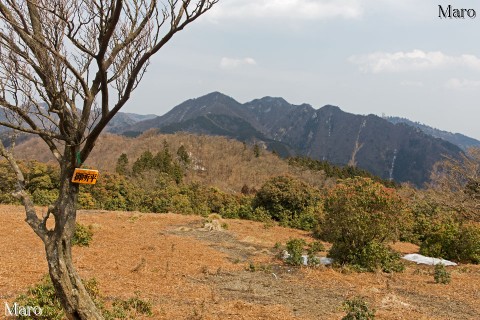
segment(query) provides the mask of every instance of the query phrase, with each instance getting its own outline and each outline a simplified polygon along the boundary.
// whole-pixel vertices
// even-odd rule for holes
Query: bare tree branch
[[[446,157],[444,160],[436,164],[432,170],[431,179],[429,186],[437,195],[438,201],[448,208],[455,210],[460,210],[462,215],[469,219],[480,221],[480,148],[472,148],[468,150],[467,154],[463,154],[460,160]]]
[[[6,116],[0,119],[0,125],[23,132],[40,136],[48,146],[60,165],[59,196],[42,219],[37,217],[30,197],[25,190],[25,179],[11,152],[0,144],[0,155],[6,158],[17,176],[18,186],[16,194],[22,201],[26,210],[26,220],[38,236],[44,241],[51,278],[69,319],[103,319],[88,295],[80,278],[73,268],[70,241],[75,228],[76,204],[79,192],[79,185],[71,182],[71,178],[76,167],[88,159],[97,139],[108,123],[126,103],[143,78],[152,57],[176,34],[213,7],[219,0],[0,0],[0,109]],[[47,230],[46,223],[51,214],[56,218],[53,230]]]

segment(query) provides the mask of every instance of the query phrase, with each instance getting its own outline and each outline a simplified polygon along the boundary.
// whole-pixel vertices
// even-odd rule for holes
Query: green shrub
[[[410,205],[413,215],[413,225],[411,237],[407,240],[420,245],[420,253],[425,255],[452,260],[459,262],[472,263],[480,263],[480,225],[466,222],[462,216],[457,212],[445,207],[426,193],[417,193]]]
[[[92,227],[89,225],[90,226],[85,226],[79,223],[76,223],[74,237],[73,235],[72,242],[72,246],[79,245],[77,246],[84,247],[89,246],[90,243],[92,239],[93,235]]]
[[[0,203],[5,204],[11,204],[20,202],[11,194],[15,191],[16,181],[16,177],[7,161],[2,158],[0,160]]]
[[[347,315],[342,318],[342,320],[370,320],[375,319],[375,310],[371,310],[368,305],[363,298],[355,297],[355,298],[347,300],[343,303],[344,310],[347,312]]]
[[[261,272],[271,273],[272,271],[272,269],[270,265],[260,264],[255,264],[254,262],[250,262],[248,266],[244,269],[247,271],[252,272],[263,271]]]
[[[438,229],[441,224],[450,224],[456,221],[458,213],[450,209],[445,207],[441,204],[428,193],[418,191],[414,191],[415,195],[410,197],[409,205],[412,215],[412,226],[410,234],[403,236],[403,240],[420,245],[426,238],[430,234]]]
[[[249,220],[255,220],[254,210],[253,210],[251,202],[252,202],[252,198],[247,196],[242,196],[237,203],[230,203],[229,206],[223,208],[220,213],[222,217],[227,218],[233,218],[231,219],[237,218]]]
[[[64,319],[64,313],[61,305],[56,296],[55,290],[49,276],[45,276],[41,281],[41,282],[28,289],[26,294],[22,294],[14,301],[23,306],[30,306],[32,307],[37,306],[42,309],[42,313],[39,317],[32,314],[29,316],[19,316],[18,319],[60,320]]]
[[[194,212],[191,205],[190,200],[187,195],[182,194],[178,194],[172,195],[171,200],[171,211],[175,213],[186,214],[193,214]]]
[[[52,178],[47,173],[48,168],[45,164],[37,164],[32,167],[31,171],[26,175],[30,177],[29,178],[27,188],[30,190],[49,190],[53,188]],[[40,171],[38,167],[41,167]]]
[[[447,270],[444,264],[438,263],[440,264],[436,264],[434,270],[434,279],[435,283],[446,284],[450,283],[451,279],[450,273]]]
[[[258,208],[252,208],[253,212],[252,211],[252,216],[251,220],[264,222],[270,224],[271,224],[272,220],[273,220],[270,214],[265,208],[261,207],[256,207]]]
[[[319,203],[317,206],[308,206],[302,211],[297,214],[295,218],[285,221],[281,221],[280,224],[284,226],[309,231],[313,230],[317,227],[319,219],[318,216],[320,216],[323,211]]]
[[[322,211],[320,192],[299,179],[287,176],[278,176],[267,181],[256,194],[253,203],[253,210],[259,209],[269,215],[271,219],[277,221],[284,226],[297,228],[307,230],[312,230],[316,225],[318,221],[318,215],[321,215]]]
[[[125,198],[125,197],[120,194],[112,194],[110,198],[106,200],[103,204],[103,209],[107,210],[118,211],[126,211],[127,209],[127,202]]]
[[[33,202],[37,205],[43,206],[47,206],[53,204],[57,199],[58,195],[58,191],[56,190],[37,189],[32,193],[32,198]]]
[[[37,161],[19,161],[18,164],[25,177],[25,188],[30,193],[35,204],[40,205],[48,205],[53,203],[56,199],[58,184],[59,186],[59,172],[58,168],[49,164],[41,163]],[[17,204],[20,202],[11,195],[15,191],[17,182],[16,177],[13,171],[7,161],[0,160],[0,203],[9,204]]]
[[[460,227],[460,231],[456,245],[457,256],[459,262],[468,262],[476,264],[480,264],[480,224],[464,224]]]
[[[224,212],[226,208],[235,207],[238,203],[237,199],[232,195],[225,193],[214,187],[210,187],[205,190],[206,198],[206,202],[208,206],[211,213],[219,213]]]
[[[303,257],[306,246],[306,249],[308,265],[313,266],[320,264],[319,259],[314,255],[317,253],[326,250],[321,242],[315,241],[307,245],[306,241],[302,239],[294,238],[287,241],[286,246],[286,250],[289,255],[286,260],[286,263],[292,265],[296,266],[303,265],[304,260]],[[279,242],[275,244],[276,249],[280,249],[281,245]]]
[[[459,262],[480,264],[480,228],[478,224],[474,224],[462,223],[451,220],[436,225],[430,232],[425,235],[425,239],[420,246],[420,253],[426,255]]]
[[[315,241],[308,245],[307,252],[307,262],[309,266],[316,266],[320,264],[320,260],[315,254],[321,251],[324,251],[325,249],[324,245],[321,242]]]
[[[185,206],[185,199],[176,198],[174,203],[173,197],[177,195],[182,194],[182,190],[172,178],[168,174],[152,170],[148,170],[133,177],[124,186],[126,209],[130,211],[134,211],[163,213],[171,211],[176,212],[176,204],[180,207]]]
[[[424,255],[429,256],[448,259],[452,259],[452,254],[454,251],[455,243],[459,233],[459,223],[453,220],[447,221],[439,221],[426,232],[420,245],[420,253]]]
[[[289,255],[286,260],[287,264],[288,264],[296,266],[303,265],[303,259],[302,255],[303,255],[304,248],[306,244],[305,240],[301,239],[290,239],[286,244],[286,251],[287,251]]]
[[[325,247],[322,243],[318,241],[313,241],[315,242],[310,243],[308,248],[307,251],[308,254],[315,254],[322,251],[325,251]]]
[[[42,315],[36,316],[32,314],[29,316],[20,316],[16,319],[45,320],[61,320],[65,319],[65,314],[59,300],[56,296],[55,290],[48,274],[40,282],[28,290],[26,294],[19,295],[15,302],[23,306],[39,306],[42,310]],[[105,300],[100,295],[97,282],[94,278],[87,281],[82,281],[88,293],[97,307],[101,312],[106,320],[123,319],[135,319],[142,315],[153,316],[151,303],[143,300],[142,301],[136,292],[135,296],[126,300],[114,299],[112,303],[112,309],[107,309],[105,305]]]
[[[373,241],[368,243],[365,247],[359,249],[353,250],[347,245],[338,242],[334,243],[329,253],[329,257],[335,257],[342,256],[344,261],[340,262],[336,259],[334,263],[346,263],[352,266],[354,270],[361,272],[373,272],[377,270],[381,270],[388,273],[395,272],[402,272],[405,268],[405,267],[401,259],[401,255],[391,250],[385,245],[375,241]]]
[[[355,178],[345,180],[335,186],[330,192],[325,201],[325,218],[322,222],[321,235],[324,240],[329,241],[333,244],[328,256],[334,259],[337,264],[352,264],[360,270],[372,271],[379,268],[387,272],[402,270],[399,255],[392,253],[385,245],[387,241],[397,240],[403,227],[402,223],[406,220],[407,212],[401,199],[396,193],[394,189],[390,189],[368,178]]]
[[[137,292],[135,296],[126,300],[115,299],[112,304],[113,311],[103,312],[108,315],[104,317],[108,320],[111,319],[136,319],[139,315],[153,316],[152,307],[151,303],[143,300],[138,296]]]
[[[78,196],[78,208],[87,210],[90,209],[95,209],[96,207],[96,202],[94,198],[91,193],[85,191],[81,189]]]
[[[127,180],[125,176],[117,174],[103,173],[101,179],[99,179],[96,185],[82,186],[80,194],[81,205],[90,206],[93,204],[97,209],[114,210],[120,210],[122,211],[127,210],[130,184]],[[86,196],[86,192],[90,194],[90,197]]]

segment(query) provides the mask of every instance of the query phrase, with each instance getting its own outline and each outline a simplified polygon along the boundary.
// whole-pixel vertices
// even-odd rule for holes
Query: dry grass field
[[[150,319],[340,319],[344,314],[341,305],[346,298],[361,296],[374,308],[378,319],[480,319],[480,266],[462,265],[451,268],[452,282],[447,285],[435,284],[433,280],[433,267],[408,264],[405,272],[397,274],[373,273],[353,273],[325,267],[313,268],[293,268],[285,265],[275,257],[274,243],[279,242],[285,243],[289,238],[304,238],[311,241],[307,232],[277,227],[266,227],[261,223],[237,220],[224,220],[229,229],[220,231],[208,231],[203,228],[203,218],[195,216],[96,211],[80,211],[78,219],[82,224],[92,225],[94,229],[93,240],[89,247],[74,247],[75,264],[83,279],[97,279],[101,295],[108,299],[133,297],[136,293],[153,304],[154,316]],[[24,222],[24,213],[21,207],[0,206],[0,303],[13,301],[15,297],[40,280],[48,272],[41,242]],[[396,244],[397,248],[405,252],[414,252],[417,247],[406,244]],[[265,267],[253,272],[246,270],[250,264]]]

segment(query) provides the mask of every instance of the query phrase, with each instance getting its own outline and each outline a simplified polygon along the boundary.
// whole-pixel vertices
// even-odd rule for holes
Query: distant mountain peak
[[[229,96],[218,91],[215,91],[194,99],[192,100],[198,100],[202,99],[202,100],[206,99],[211,100],[209,99],[216,100],[223,100],[225,99],[230,100],[234,100],[233,98]]]
[[[344,112],[337,106],[331,105],[327,104],[329,105],[326,105],[320,108],[319,110],[326,111],[331,111],[340,112]]]
[[[275,103],[280,105],[281,104],[290,104],[285,99],[281,97],[276,97],[266,96],[258,100],[260,101],[268,103]]]
[[[373,115],[357,115],[342,111],[338,106],[328,105],[316,110],[309,104],[294,105],[279,97],[266,96],[243,104],[220,92],[215,91],[201,97],[183,102],[161,117],[135,123],[124,131],[132,134],[140,133],[152,128],[157,128],[162,132],[174,133],[180,131],[195,133],[226,136],[250,143],[261,143],[283,155],[303,155],[341,165],[354,165],[386,179],[393,179],[399,182],[408,181],[420,186],[429,179],[429,173],[434,163],[442,159],[442,155],[447,155],[453,158],[458,157],[462,150],[453,144],[435,138],[407,125],[395,125],[380,117]]]

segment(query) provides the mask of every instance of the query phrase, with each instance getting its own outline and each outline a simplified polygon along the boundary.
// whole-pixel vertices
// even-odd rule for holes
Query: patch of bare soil
[[[227,223],[228,230],[210,230],[204,227],[204,219],[200,217],[169,214],[149,214],[99,211],[79,211],[79,222],[94,226],[94,237],[90,246],[85,248],[74,247],[74,257],[76,268],[85,279],[95,278],[99,284],[101,294],[108,299],[133,297],[137,292],[141,298],[152,302],[155,319],[340,319],[344,314],[341,305],[346,298],[362,295],[377,311],[377,319],[480,319],[480,266],[464,265],[448,269],[452,275],[452,282],[448,285],[435,284],[433,280],[433,267],[409,264],[405,272],[399,274],[367,273],[361,274],[324,267],[314,268],[291,268],[276,258],[275,242],[285,243],[289,238],[302,238],[312,241],[308,233],[280,227],[269,227],[261,223],[236,220],[223,220],[221,224]],[[13,301],[17,295],[40,280],[48,272],[42,244],[24,221],[24,213],[21,207],[0,206],[0,303]],[[402,251],[409,252],[415,250],[414,246],[397,244]]]

